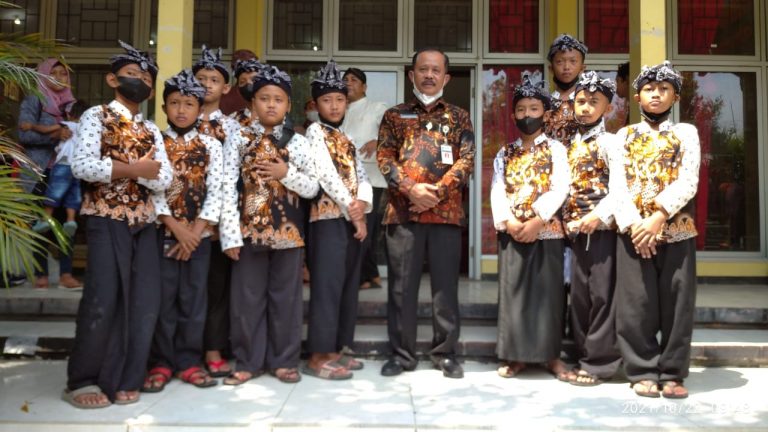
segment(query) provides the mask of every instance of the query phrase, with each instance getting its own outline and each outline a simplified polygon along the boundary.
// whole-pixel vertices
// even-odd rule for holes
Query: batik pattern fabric
[[[466,223],[462,200],[462,192],[474,168],[475,138],[468,112],[441,99],[437,101],[431,110],[427,111],[416,99],[389,109],[385,114],[380,127],[377,157],[379,168],[389,185],[389,199],[382,224],[400,224],[410,222],[462,225]],[[418,213],[410,210],[411,204],[407,192],[417,183],[426,183],[438,186],[437,195],[440,201],[433,209]],[[453,164],[444,164],[441,155],[441,145],[449,145],[452,151]]]
[[[283,132],[280,126],[276,127],[271,134],[266,134],[263,126],[257,123],[228,138],[225,145],[225,159],[224,206],[222,212],[220,236],[223,250],[242,246],[245,238],[260,250],[297,248],[304,246],[304,230],[306,206],[302,198],[312,198],[317,194],[319,186],[311,174],[312,159],[308,143],[304,137],[291,131]],[[281,159],[288,164],[288,171],[285,177],[279,180],[261,178],[257,171],[258,163],[272,160],[277,158]],[[286,144],[282,133],[289,133],[290,139]]]
[[[558,91],[552,93],[551,103],[553,108],[549,111],[549,117],[545,123],[544,128],[544,133],[551,138],[567,144],[570,143],[573,137],[578,131],[579,125],[574,115],[574,97],[576,93],[572,92],[568,100],[562,100]]]
[[[570,172],[570,185],[569,194],[563,209],[563,220],[566,225],[570,222],[579,220],[594,211],[600,220],[597,229],[602,230],[613,229],[613,209],[609,193],[610,152],[618,149],[621,145],[613,134],[606,132],[604,122],[602,121],[582,135],[578,131],[568,149],[568,160]]]
[[[546,223],[538,235],[539,240],[564,238],[564,232],[559,211],[568,193],[568,172],[566,152],[562,144],[541,134],[534,141],[532,149],[525,149],[520,139],[507,145],[498,152],[494,162],[494,174],[491,191],[491,203],[495,228],[500,231],[506,231],[506,222],[515,218],[522,223],[539,216]]]
[[[208,224],[203,233],[203,237],[208,237],[213,234],[213,226],[218,224],[222,203],[223,157],[221,144],[215,139],[199,133],[194,129],[180,138],[176,132],[169,128],[163,134],[166,151],[173,170],[173,179],[170,185],[162,195],[163,199],[156,203],[157,215],[169,215],[186,227],[191,227],[197,219],[204,219]],[[167,227],[165,233],[166,237],[172,237],[172,233]]]
[[[217,110],[208,115],[208,120],[204,120],[202,114],[200,117],[197,129],[199,133],[213,137],[223,145],[228,135],[236,134],[243,125],[236,120],[224,115],[221,110]]]
[[[251,113],[248,107],[231,113],[229,117],[234,120],[238,123],[243,127],[249,126],[251,122]]]
[[[657,237],[657,243],[675,243],[697,236],[694,219],[694,205],[693,198],[697,190],[700,159],[700,150],[698,133],[695,127],[689,124],[674,124],[668,120],[659,125],[659,130],[655,131],[645,122],[622,128],[616,135],[623,143],[618,157],[624,172],[620,175],[611,175],[610,186],[612,190],[620,191],[623,198],[620,209],[615,212],[617,222],[621,231],[662,209],[668,213],[669,217]]]
[[[129,110],[114,100],[111,104],[93,107],[86,111],[81,118],[79,130],[79,139],[76,145],[72,163],[73,175],[87,182],[84,188],[81,214],[85,215],[105,217],[117,220],[124,220],[132,227],[140,227],[155,221],[156,214],[153,202],[150,198],[152,194],[164,190],[171,182],[172,174],[164,148],[161,134],[155,125],[142,119],[140,115],[132,116]],[[112,165],[114,161],[130,164],[137,162],[154,149],[154,160],[161,162],[161,168],[157,178],[153,180],[124,178],[112,179]]]
[[[353,142],[345,133],[338,129],[320,122],[315,122],[307,129],[307,136],[314,159],[314,173],[319,182],[321,190],[319,196],[312,201],[310,208],[310,222],[321,220],[334,219],[343,217],[349,220],[348,207],[354,200],[361,200],[367,203],[366,208],[368,213],[372,208],[372,190],[368,178],[361,161],[356,154],[356,149]]]

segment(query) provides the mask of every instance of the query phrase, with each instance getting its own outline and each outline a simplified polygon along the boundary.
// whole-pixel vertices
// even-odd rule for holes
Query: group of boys
[[[501,362],[497,374],[509,379],[531,363],[543,363],[558,379],[580,386],[594,386],[614,376],[623,362],[627,378],[638,396],[677,398],[688,397],[683,381],[688,375],[695,294],[695,226],[693,220],[693,198],[697,189],[700,152],[697,130],[691,125],[671,122],[671,109],[681,96],[682,76],[667,62],[642,69],[633,84],[643,120],[611,134],[606,131],[604,116],[610,112],[616,84],[592,71],[584,72],[587,46],[568,35],[561,35],[553,42],[548,57],[558,91],[549,96],[541,82],[533,83],[527,74],[513,93],[513,118],[522,137],[501,149],[495,159],[491,199],[494,222],[499,238],[499,315],[497,354]],[[560,359],[565,297],[564,278],[570,281],[570,325],[578,352],[578,366],[570,371]],[[566,242],[572,251],[563,255]]]
[[[137,402],[141,391],[160,391],[173,376],[201,388],[217,384],[211,375],[227,377],[224,384],[239,385],[267,370],[283,382],[298,382],[302,316],[301,297],[302,249],[306,241],[312,281],[308,348],[312,355],[300,372],[325,379],[347,379],[363,364],[342,352],[352,343],[360,268],[360,243],[366,236],[365,214],[371,211],[372,190],[351,140],[339,129],[346,109],[346,85],[332,60],[320,71],[311,86],[321,119],[308,128],[306,138],[283,126],[290,107],[291,79],[285,72],[252,59],[239,62],[234,70],[239,92],[251,105],[228,118],[217,108],[222,95],[229,90],[229,72],[218,54],[205,48],[196,65],[166,80],[162,94],[170,128],[163,132],[141,116],[139,105],[151,96],[158,69],[150,55],[121,42],[125,53],[113,57],[106,81],[115,91],[115,100],[84,112],[72,161],[73,174],[86,182],[81,213],[87,216],[88,270],[63,399],[82,409]],[[634,84],[644,121],[607,134],[603,119],[615,91],[615,83],[583,70],[587,47],[564,34],[554,42],[548,57],[560,91],[553,98],[527,75],[513,93],[513,117],[522,137],[501,149],[495,160],[491,199],[495,226],[499,232],[500,296],[498,355],[503,362],[497,373],[513,377],[529,363],[543,362],[560,379],[576,385],[594,385],[614,375],[622,361],[638,396],[666,397],[685,397],[695,290],[695,228],[690,207],[698,179],[698,136],[692,125],[674,124],[668,118],[681,90],[682,77],[667,63],[643,69]],[[571,325],[581,356],[578,369],[568,370],[559,358],[564,303],[564,242],[570,238]],[[228,340],[232,345],[235,371],[219,355]],[[208,327],[217,328],[218,342],[207,343]],[[205,349],[208,368],[201,367]]]
[[[225,377],[224,384],[239,385],[267,371],[285,383],[301,380],[298,367],[301,344],[303,251],[306,237],[311,237],[308,260],[310,269],[333,268],[340,272],[313,272],[308,348],[313,352],[302,373],[326,379],[346,379],[363,364],[341,352],[352,344],[360,269],[360,243],[366,236],[365,214],[371,210],[371,188],[351,140],[339,130],[346,108],[347,87],[333,60],[320,71],[311,85],[313,97],[320,108],[320,120],[309,128],[306,138],[284,126],[290,107],[292,79],[283,71],[254,59],[239,61],[234,69],[239,91],[249,105],[227,118],[218,107],[222,96],[230,90],[230,71],[221,61],[221,53],[203,47],[201,57],[190,70],[183,70],[165,81],[162,95],[169,126],[164,132],[142,117],[139,105],[151,96],[159,68],[149,54],[120,41],[125,53],[112,57],[106,83],[116,91],[114,101],[85,111],[78,126],[79,138],[72,156],[72,174],[85,181],[81,214],[87,217],[88,271],[77,318],[75,342],[68,365],[68,382],[61,398],[78,408],[99,408],[138,402],[141,392],[160,392],[173,377],[203,389],[217,384],[215,377]],[[234,371],[221,355],[229,343],[234,360]]]

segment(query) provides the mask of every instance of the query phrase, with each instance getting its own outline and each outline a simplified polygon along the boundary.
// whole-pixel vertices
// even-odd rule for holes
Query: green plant
[[[33,257],[37,253],[46,253],[47,247],[53,243],[47,238],[33,231],[29,225],[38,219],[47,219],[52,226],[58,247],[63,249],[68,247],[67,239],[59,224],[45,213],[42,206],[43,197],[26,193],[18,176],[22,171],[33,172],[39,179],[42,170],[25,155],[24,149],[8,134],[13,125],[0,124],[0,271],[6,284],[10,275],[24,273],[30,276],[38,265]],[[33,68],[25,66],[46,58],[57,55],[58,44],[54,41],[44,39],[38,34],[25,35],[19,34],[0,34],[0,86],[4,89],[14,87],[26,94],[34,94],[41,96],[38,90],[38,83],[51,78],[40,74]],[[0,7],[14,7],[14,5],[0,1]]]

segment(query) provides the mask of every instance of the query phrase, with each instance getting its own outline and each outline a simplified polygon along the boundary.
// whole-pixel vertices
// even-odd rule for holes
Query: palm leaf
[[[55,243],[31,229],[30,225],[37,220],[44,219],[51,224],[57,246],[64,251],[69,247],[69,242],[60,225],[44,211],[42,204],[44,197],[26,193],[23,187],[23,181],[19,177],[20,173],[31,174],[33,178],[41,178],[42,169],[26,156],[23,148],[5,134],[11,125],[0,125],[0,271],[6,284],[10,275],[24,273],[30,276],[39,266],[35,259],[35,253],[46,253],[47,248]],[[54,40],[43,39],[40,34],[25,35],[17,33],[9,34],[1,33],[0,38],[0,86],[16,86],[25,93],[30,93],[42,97],[37,86],[52,78],[41,74],[32,68],[24,66],[51,57],[58,58],[58,49],[62,46]],[[0,7],[17,7],[10,3],[0,0]],[[15,161],[21,166],[10,165]]]

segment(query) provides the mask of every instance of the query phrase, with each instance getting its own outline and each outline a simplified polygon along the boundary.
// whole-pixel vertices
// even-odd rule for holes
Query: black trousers
[[[498,332],[496,353],[500,360],[534,363],[546,362],[560,357],[561,345],[562,313],[564,300],[563,279],[563,239],[540,240],[530,243],[519,243],[506,233],[499,233],[499,289]]]
[[[386,196],[384,193],[387,189],[373,187],[373,209],[371,213],[367,214],[366,224],[368,234],[364,241],[362,246],[363,252],[361,271],[361,283],[380,277],[377,262],[377,252],[379,248],[380,235],[381,231],[381,223],[383,215],[383,210],[386,206],[386,202],[381,198]]]
[[[570,314],[572,331],[580,356],[579,360],[580,368],[603,379],[612,377],[620,366],[621,358],[617,345],[616,336],[614,295],[616,278],[615,256],[616,248],[616,231],[600,230],[590,235],[580,234],[572,240],[571,279],[571,293]]]
[[[302,316],[302,248],[296,248],[281,250],[258,250],[249,242],[240,249],[240,259],[232,263],[231,310],[231,336],[232,352],[236,361],[235,370],[257,373],[264,369],[293,368],[298,366],[301,344]]]
[[[357,315],[362,243],[353,237],[355,231],[352,224],[341,218],[311,222],[309,228],[307,246],[307,255],[310,274],[310,292],[307,349],[310,353],[326,353],[337,352],[344,348],[353,346]]]
[[[681,380],[688,376],[689,369],[696,294],[696,261],[695,238],[657,246],[657,254],[649,259],[643,259],[635,252],[630,236],[619,234],[617,248],[616,325],[619,348],[624,360],[626,375],[632,383],[642,380]],[[656,336],[660,331],[661,337],[660,342]]]
[[[133,233],[126,222],[102,217],[89,217],[86,226],[88,247],[86,280],[77,315],[75,341],[68,364],[68,389],[73,390],[90,385],[98,385],[107,396],[114,401],[116,391],[131,391],[140,389],[143,382],[160,304],[160,261],[161,239],[157,228],[152,223]]]
[[[229,312],[230,298],[231,272],[232,260],[222,252],[220,240],[211,241],[210,265],[207,280],[207,308],[203,341],[205,351],[214,350],[220,351],[228,349],[230,343],[229,339],[230,331],[230,316]]]
[[[207,291],[206,283],[211,252],[211,240],[205,237],[187,262],[171,258],[163,257],[161,263],[162,284],[160,312],[153,340],[149,363],[149,367],[162,366],[177,371],[183,371],[193,366],[199,366],[203,353],[203,333],[205,324]]]
[[[432,312],[433,334],[430,354],[433,358],[454,354],[460,333],[460,325],[458,299],[458,280],[461,255],[461,228],[455,225],[407,223],[386,226],[386,234],[388,254],[388,335],[392,352],[405,366],[413,366],[416,362],[417,322],[418,296],[425,254],[429,265],[432,300]]]

